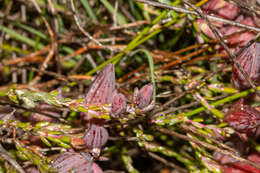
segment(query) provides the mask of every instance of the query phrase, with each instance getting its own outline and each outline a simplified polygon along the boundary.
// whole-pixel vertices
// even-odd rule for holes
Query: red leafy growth
[[[203,11],[209,14],[213,14],[218,17],[231,20],[234,20],[239,23],[246,24],[244,25],[256,26],[256,22],[253,17],[245,17],[243,14],[239,15],[240,13],[240,8],[237,6],[229,2],[222,0],[210,0],[202,7]],[[241,31],[243,31],[243,28],[237,27],[227,24],[224,23],[220,21],[212,21],[211,24],[215,26],[216,29],[221,36],[228,36],[232,34],[232,38],[228,38],[227,42],[228,46],[232,49],[230,50],[233,51],[237,48],[245,46],[250,40],[254,38],[255,34],[254,32],[248,30],[248,31],[237,34],[234,34]],[[207,36],[212,39],[216,39],[214,35],[204,20],[200,19],[198,21],[197,19],[197,24],[200,30]],[[224,49],[221,46],[220,51]]]
[[[231,3],[229,3],[223,0],[211,0],[203,6],[203,10],[206,12],[212,12],[219,16],[224,18],[227,19],[234,19],[240,12],[240,8],[235,5]]]
[[[118,116],[126,111],[126,99],[124,95],[120,93],[116,93],[113,98],[112,109],[112,113],[114,116]]]
[[[234,5],[235,4],[227,3],[224,7],[219,9],[217,12],[218,15],[224,18],[232,20],[233,19],[240,13],[240,8]]]
[[[203,5],[202,9],[206,11],[210,11],[217,10],[224,7],[224,6],[228,3],[223,0],[210,0],[204,5]]]
[[[97,125],[99,124],[92,123],[89,128],[85,131],[83,139],[84,139],[86,144],[89,149],[101,148],[107,141],[108,137],[109,136],[107,130],[101,125]]]
[[[237,59],[238,63],[241,65],[244,70],[248,75],[253,82],[257,85],[259,85],[260,83],[260,43],[253,43],[250,47],[246,49],[243,53],[238,56]],[[250,85],[239,70],[237,66],[234,63],[233,67],[232,82],[236,89],[246,89],[250,88]]]
[[[81,173],[103,173],[103,172],[99,166],[94,163],[93,164],[92,158],[91,156],[85,153],[82,155],[78,153],[72,152],[64,152],[52,163],[52,167],[60,173],[66,173],[70,172]]]
[[[242,162],[236,162],[234,163],[230,166],[223,166],[223,172],[226,173],[260,173],[260,170],[246,163]],[[257,164],[260,164],[260,154],[256,152],[252,153],[246,158],[249,160]]]
[[[115,76],[114,67],[112,63],[109,64],[101,70],[92,84],[87,94],[86,98],[86,102],[87,104],[94,103],[98,103],[102,104],[107,103],[112,103],[113,95],[113,93],[115,89]]]
[[[251,135],[255,133],[257,129],[260,124],[260,112],[259,112],[254,108],[249,105],[247,105],[244,103],[244,99],[240,99],[237,103],[233,105],[229,112],[225,115],[224,120],[224,121],[228,123],[228,125],[235,129],[237,131],[241,133],[245,133]]]
[[[136,106],[140,109],[144,108],[150,104],[152,100],[153,92],[154,89],[153,84],[149,83],[151,84],[147,84],[141,88],[136,97],[134,97],[134,102]]]

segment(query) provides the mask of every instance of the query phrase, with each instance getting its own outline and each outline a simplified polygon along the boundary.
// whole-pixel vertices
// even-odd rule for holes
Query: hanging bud
[[[245,104],[243,99],[240,99],[237,103],[233,105],[229,112],[225,115],[224,120],[224,121],[228,123],[228,125],[235,129],[237,131],[241,133],[246,133],[250,135],[254,134],[260,124],[260,112],[259,112],[254,108],[249,105],[247,105]]]
[[[134,98],[134,102],[136,106],[140,109],[144,108],[150,104],[152,100],[153,92],[154,89],[153,84],[149,83],[151,84],[147,84],[141,88],[137,96],[135,97]]]
[[[117,117],[118,116],[121,114],[123,114],[126,110],[126,99],[124,95],[120,93],[116,93],[113,98],[112,109],[112,114]]]
[[[58,157],[52,164],[53,169],[57,170],[60,173],[66,173],[70,172],[81,173],[93,173],[93,161],[87,159],[83,156],[82,155],[75,152],[65,152],[61,154]]]
[[[259,85],[260,83],[260,43],[253,43],[253,44],[237,57],[237,60],[244,70],[248,75],[251,80],[257,85]],[[250,88],[250,85],[239,70],[239,69],[234,63],[233,67],[232,82],[235,87],[236,88],[241,90]]]
[[[84,134],[83,140],[85,140],[86,144],[86,145],[90,150],[95,149],[99,149],[107,142],[108,136],[109,136],[107,131],[103,126],[93,123],[91,123],[89,128],[87,129],[86,130]]]

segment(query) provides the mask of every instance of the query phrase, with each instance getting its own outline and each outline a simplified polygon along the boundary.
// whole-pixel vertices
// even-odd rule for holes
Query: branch
[[[20,173],[25,173],[25,172],[22,168],[15,160],[10,157],[9,153],[5,150],[1,144],[0,145],[0,155],[6,160]]]

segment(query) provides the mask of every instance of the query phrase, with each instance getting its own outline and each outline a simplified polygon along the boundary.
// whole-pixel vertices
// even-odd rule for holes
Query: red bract
[[[230,3],[226,3],[226,5],[222,8],[219,9],[219,11],[218,9],[216,13],[220,16],[227,19],[231,20],[235,18],[239,13],[240,12],[240,8],[236,6],[235,5]]]
[[[229,3],[223,0],[211,0],[202,7],[202,8],[205,12],[209,13],[212,12],[223,18],[228,19],[233,19],[239,14],[240,10],[240,8],[235,5],[231,3]]]
[[[151,84],[147,84],[141,88],[139,92],[135,98],[134,96],[134,102],[136,106],[140,109],[144,108],[150,104],[152,100],[153,92],[154,89],[153,84],[149,83]]]
[[[124,95],[120,93],[116,93],[113,98],[112,109],[112,114],[115,116],[117,116],[125,112],[126,110],[126,99]]]
[[[105,103],[112,103],[113,97],[113,93],[115,89],[115,75],[113,63],[112,65],[111,63],[109,64],[101,70],[92,84],[88,92],[85,100],[87,104],[96,103],[104,104]]]
[[[245,104],[243,99],[240,99],[237,103],[233,105],[230,111],[225,115],[224,120],[224,121],[228,123],[228,125],[235,129],[237,131],[241,133],[246,133],[250,135],[254,134],[260,124],[260,112],[259,112],[254,108],[249,105],[247,105]]]
[[[239,45],[237,46],[242,47],[246,45],[249,41],[255,37],[255,33],[253,32],[247,31],[242,33],[233,35],[232,37],[228,39],[228,43],[232,45]],[[227,36],[243,30],[242,28],[231,26],[226,26],[228,27],[223,27],[221,30],[224,36]],[[255,24],[252,17],[248,17],[244,18],[244,16],[240,15],[236,20],[236,22],[238,22],[242,24],[253,26],[255,26]]]
[[[248,75],[253,82],[257,85],[259,85],[260,83],[260,43],[253,43],[250,47],[246,49],[243,53],[238,56],[237,59],[238,63],[241,65],[244,70]],[[232,82],[237,89],[247,89],[251,87],[250,85],[239,70],[239,69],[234,63],[233,67]]]
[[[204,6],[203,4],[202,10],[203,8],[204,12],[211,13],[213,13],[220,17],[227,19],[233,19],[239,14],[240,10],[240,8],[235,5],[231,3],[229,3],[223,0],[212,0],[208,1]]]
[[[92,123],[89,128],[85,131],[83,139],[85,140],[86,144],[89,149],[96,149],[94,148],[100,149],[107,141],[109,135],[108,134],[107,130],[101,125],[96,124]]]

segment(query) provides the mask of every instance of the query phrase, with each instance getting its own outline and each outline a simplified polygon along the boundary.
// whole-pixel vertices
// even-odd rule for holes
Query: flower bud
[[[259,85],[260,83],[260,43],[253,43],[253,44],[237,57],[237,59],[238,63],[242,66],[243,70],[247,73],[250,79],[257,85]],[[241,90],[250,88],[250,85],[239,70],[239,69],[234,63],[233,67],[232,82],[235,87],[236,88]]]
[[[135,99],[134,97],[134,102],[139,109],[145,108],[147,106],[151,103],[153,94],[153,90],[154,90],[153,84],[149,83],[151,84],[147,84],[141,88],[137,96],[136,97]]]
[[[251,135],[256,132],[257,129],[260,124],[260,112],[259,112],[254,108],[249,105],[244,104],[244,100],[242,99],[240,99],[237,103],[233,105],[230,111],[225,115],[224,120],[224,121],[228,123],[228,125],[235,129],[237,131],[241,133],[246,133]]]
[[[100,148],[107,142],[108,136],[109,136],[107,131],[103,126],[93,123],[91,123],[89,128],[87,129],[86,130],[84,134],[83,140],[85,140],[87,148],[91,150],[96,148]]]
[[[98,103],[102,104],[107,103],[112,103],[113,97],[113,93],[115,89],[115,76],[114,67],[112,63],[109,64],[101,70],[92,84],[87,94],[86,99],[86,103]]]
[[[120,93],[116,93],[113,98],[112,109],[112,111],[113,115],[117,116],[125,112],[126,110],[126,99],[124,95]]]

